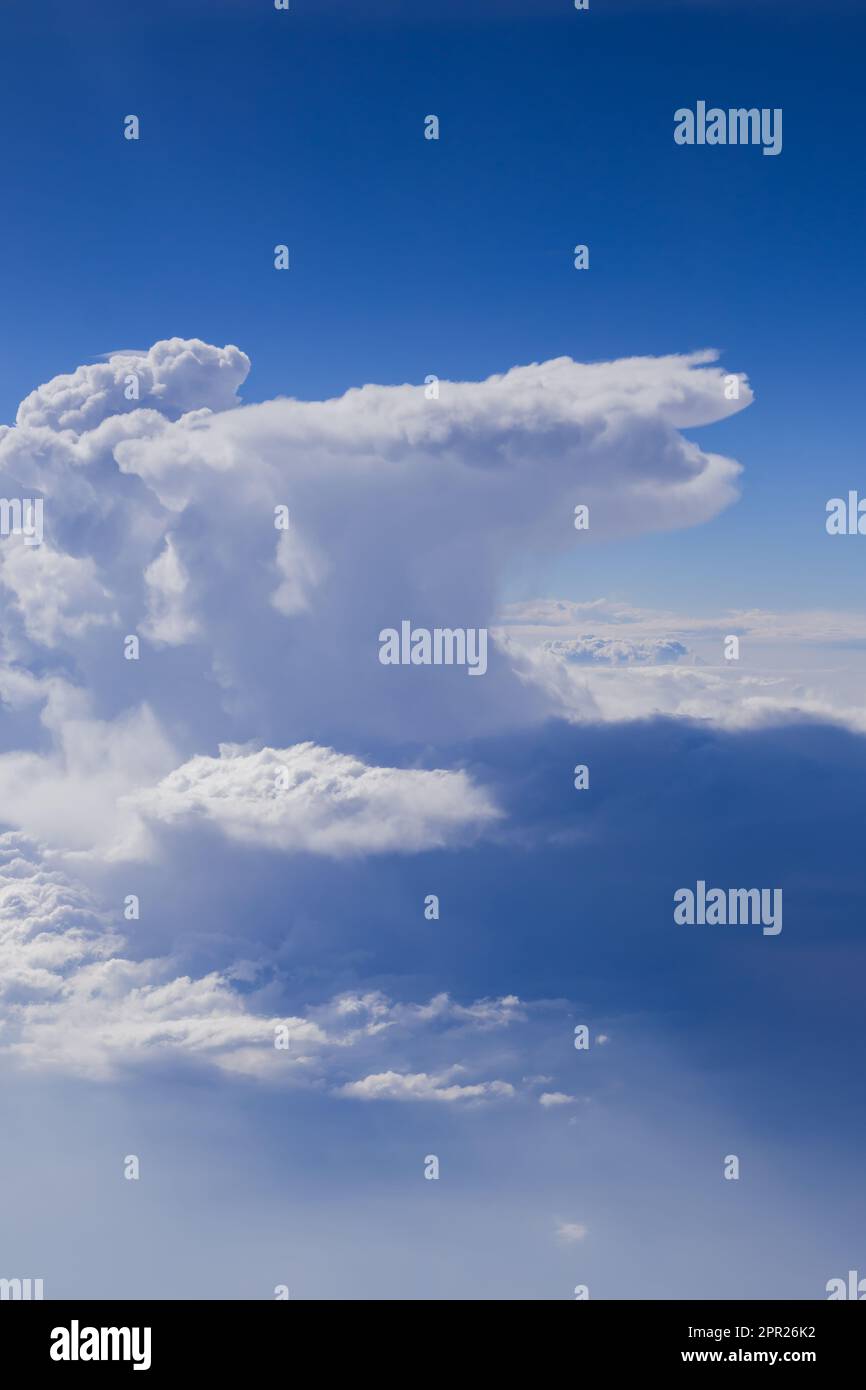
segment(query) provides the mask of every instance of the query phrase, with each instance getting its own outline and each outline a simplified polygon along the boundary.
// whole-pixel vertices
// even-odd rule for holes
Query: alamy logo
[[[39,546],[43,539],[43,499],[0,498],[0,535],[5,536],[22,534],[26,545]]]
[[[678,924],[718,925],[763,924],[763,934],[774,936],[782,931],[782,889],[706,889],[705,881],[698,880],[695,891],[688,888],[677,889],[674,894],[674,921]]]
[[[695,112],[688,108],[680,108],[674,114],[674,141],[681,145],[731,145],[762,144],[764,155],[778,155],[782,149],[782,108],[734,108],[726,110],[713,107],[708,109],[705,101],[698,100]]]
[[[828,535],[866,535],[866,498],[861,499],[856,490],[849,490],[847,500],[842,498],[831,498],[826,504],[827,517],[825,524]]]
[[[151,1365],[151,1328],[107,1327],[80,1326],[77,1319],[73,1319],[70,1327],[55,1327],[51,1333],[50,1358],[56,1361],[133,1361],[133,1370],[148,1370]]]
[[[24,1279],[16,1278],[12,1279],[0,1278],[0,1300],[43,1300],[43,1278],[33,1279],[28,1278]]]
[[[394,628],[383,629],[379,634],[379,662],[384,665],[467,665],[469,675],[481,676],[487,671],[487,629],[412,628],[410,620],[402,620],[399,632]]]
[[[849,1270],[847,1284],[843,1278],[835,1278],[828,1280],[825,1286],[829,1301],[840,1300],[851,1300],[862,1301],[866,1300],[866,1278],[859,1278],[858,1270]]]

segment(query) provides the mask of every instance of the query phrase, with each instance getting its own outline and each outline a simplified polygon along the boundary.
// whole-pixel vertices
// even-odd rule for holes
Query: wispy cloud
[[[575,1243],[584,1239],[588,1233],[587,1229],[583,1224],[570,1222],[568,1223],[558,1223],[556,1230],[556,1238],[565,1243]]]

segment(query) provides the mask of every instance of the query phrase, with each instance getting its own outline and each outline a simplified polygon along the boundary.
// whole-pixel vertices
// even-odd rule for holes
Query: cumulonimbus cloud
[[[482,628],[495,619],[501,584],[515,553],[573,547],[575,502],[590,506],[592,538],[704,521],[735,498],[738,464],[698,449],[680,430],[722,418],[750,401],[748,386],[731,402],[712,352],[584,365],[565,358],[516,368],[483,381],[357,388],[329,401],[276,400],[246,407],[237,396],[251,363],[239,348],[173,338],[142,352],[122,352],[47,382],[22,401],[14,426],[0,428],[0,476],[8,494],[44,500],[44,540],[35,548],[20,536],[0,537],[0,583],[9,595],[0,622],[5,659],[0,681],[17,708],[40,707],[53,747],[10,749],[0,757],[0,821],[76,853],[137,854],[147,845],[142,825],[208,822],[231,838],[321,853],[348,853],[437,846],[494,820],[495,808],[463,772],[363,767],[335,751],[368,735],[425,741],[507,726],[556,708],[544,683],[519,678],[508,654],[493,650],[485,676],[469,683],[459,666],[382,665],[378,633],[405,621],[424,628]],[[288,750],[290,783],[279,798],[259,794],[268,748]],[[225,751],[254,737],[261,752]]]
[[[240,349],[171,338],[142,353],[120,353],[42,385],[21,404],[15,426],[0,429],[0,478],[9,495],[41,496],[45,506],[45,559],[33,561],[0,541],[0,580],[14,598],[1,620],[8,653],[26,665],[44,663],[46,650],[96,699],[117,688],[120,646],[127,633],[141,637],[143,662],[122,677],[131,688],[141,683],[158,720],[170,723],[194,690],[199,727],[215,742],[257,736],[277,746],[309,739],[339,746],[352,732],[425,739],[501,726],[543,710],[543,696],[513,676],[508,660],[493,652],[487,674],[467,687],[465,672],[453,667],[384,667],[378,660],[378,632],[407,620],[420,627],[477,628],[494,623],[505,578],[516,556],[551,553],[612,536],[694,525],[715,515],[737,497],[738,464],[698,447],[680,431],[729,416],[752,399],[744,378],[736,401],[728,400],[725,375],[711,351],[586,365],[564,358],[517,367],[479,382],[440,381],[437,388],[367,385],[326,401],[277,400],[242,406],[237,394],[250,365]],[[572,524],[577,503],[590,507],[591,529],[579,537]]]

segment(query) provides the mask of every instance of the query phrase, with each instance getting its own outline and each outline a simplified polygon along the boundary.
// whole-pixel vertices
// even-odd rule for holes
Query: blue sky
[[[857,414],[863,306],[862,15],[852,3],[591,3],[335,3],[156,0],[145,11],[93,2],[84,15],[51,0],[3,14],[6,217],[0,230],[2,293],[0,476],[4,495],[45,497],[46,544],[3,536],[0,765],[0,1047],[5,1053],[0,1161],[20,1179],[5,1214],[4,1277],[43,1277],[49,1296],[269,1297],[284,1282],[296,1297],[566,1298],[583,1282],[595,1297],[822,1297],[826,1280],[863,1265],[862,854],[866,647],[859,538],[826,535],[825,502],[862,485]],[[490,670],[384,668],[376,659],[378,629],[403,620],[491,627]],[[673,111],[698,102],[784,109],[783,153],[674,145]],[[785,928],[673,926],[672,892],[695,882],[783,888]],[[745,373],[754,399],[725,405],[722,373]],[[268,519],[276,502],[291,506],[292,531],[277,539]],[[594,526],[576,534],[571,505],[591,496]],[[278,1019],[290,1019],[291,1056],[270,1045]],[[121,394],[128,370],[142,378],[141,410]],[[416,390],[430,372],[443,379],[439,403]],[[292,777],[286,802],[269,794],[280,767]],[[574,243],[590,245],[590,271],[573,270]],[[121,657],[127,633],[141,635],[141,661]],[[292,270],[275,272],[273,246],[286,242]],[[721,1178],[728,1153],[741,1157],[740,1182]],[[591,790],[574,791],[575,764],[591,767]],[[139,142],[121,138],[128,112],[141,118]],[[744,644],[736,665],[721,654],[730,632]],[[581,1021],[594,1038],[587,1054],[571,1045]],[[141,1156],[140,1181],[121,1176],[128,1153]],[[428,112],[441,119],[439,142],[422,138]],[[441,1157],[439,1182],[422,1177],[429,1153]],[[128,893],[141,898],[140,919],[122,918]]]
[[[854,5],[799,3],[750,5],[600,3],[579,14],[565,3],[421,7],[409,5],[304,5],[279,14],[263,3],[157,3],[142,12],[94,2],[86,20],[51,0],[32,13],[20,6],[4,17],[4,39],[15,55],[0,107],[16,138],[6,147],[6,187],[17,215],[2,227],[5,311],[15,326],[1,358],[4,420],[36,382],[104,352],[175,335],[239,344],[254,360],[244,399],[329,396],[366,381],[420,381],[429,372],[464,380],[566,353],[582,360],[718,346],[731,370],[747,370],[761,404],[711,441],[750,466],[745,498],[719,525],[677,538],[676,568],[665,536],[592,559],[598,592],[641,590],[654,604],[678,597],[677,568],[688,566],[692,602],[795,606],[803,598],[855,607],[859,567],[850,546],[826,551],[822,506],[851,478],[863,297],[864,193],[856,174],[865,118],[857,96],[864,18]],[[784,107],[784,157],[673,146],[672,111],[703,96],[711,102]],[[120,139],[119,110],[141,114],[145,135],[136,147]],[[420,107],[441,114],[442,140],[419,143]],[[275,281],[270,247],[290,243],[294,272]],[[575,274],[569,250],[579,240],[591,246],[591,274]],[[566,562],[556,577],[575,596],[584,581]]]

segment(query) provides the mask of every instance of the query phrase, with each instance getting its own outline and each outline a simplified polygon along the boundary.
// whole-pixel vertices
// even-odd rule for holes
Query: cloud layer
[[[227,969],[196,976],[179,972],[172,958],[132,959],[128,941],[87,890],[47,863],[38,846],[10,832],[0,835],[0,1052],[7,1062],[30,1069],[103,1079],[173,1059],[271,1083],[318,1089],[339,1099],[473,1101],[509,1098],[517,1093],[511,1082],[473,1078],[465,1061],[457,1059],[429,1077],[404,1065],[420,1045],[473,1054],[472,1072],[484,1065],[485,1039],[528,1021],[528,1010],[515,995],[462,1004],[441,993],[424,1004],[396,1003],[380,991],[340,994],[295,1016],[276,1011],[276,989],[261,980],[250,989],[249,971]],[[363,1071],[374,1059],[391,1063],[386,1071]]]
[[[866,669],[866,619],[859,613],[734,611],[718,616],[702,617],[640,609],[602,599],[582,603],[547,599],[507,606],[495,634],[501,648],[533,689],[543,690],[553,710],[581,722],[614,722],[663,716],[711,723],[727,729],[754,728],[811,720],[838,723],[857,732],[866,732],[866,706],[861,696]],[[725,640],[733,634],[739,641],[738,656],[727,660]]]

